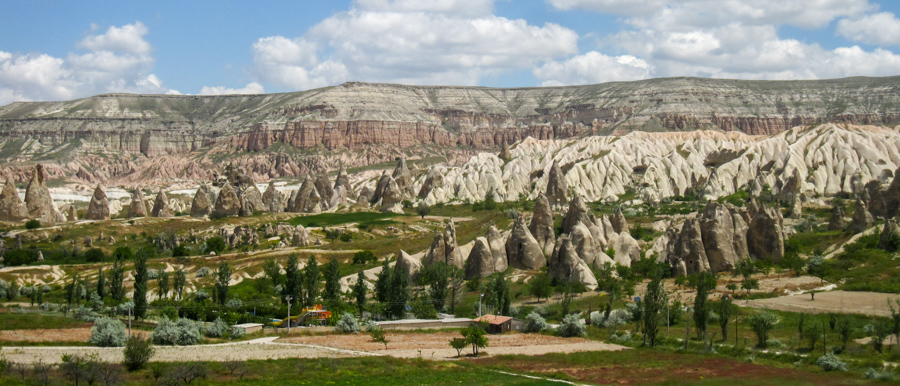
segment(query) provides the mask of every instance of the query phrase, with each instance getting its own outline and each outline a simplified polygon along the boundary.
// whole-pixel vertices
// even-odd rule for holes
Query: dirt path
[[[796,312],[819,313],[837,312],[842,313],[853,313],[880,316],[891,316],[887,304],[888,300],[900,299],[900,295],[870,292],[835,291],[816,293],[814,302],[809,294],[793,295],[774,298],[743,301],[737,301],[736,304],[755,308],[762,308]]]
[[[410,333],[394,333],[388,332],[385,337],[389,342],[386,349],[383,344],[372,341],[371,337],[365,334],[347,335],[325,335],[282,338],[275,342],[311,344],[318,346],[326,346],[355,351],[361,351],[404,358],[445,359],[457,358],[457,352],[449,346],[448,342],[453,338],[461,337],[458,332]],[[564,353],[590,351],[617,351],[627,347],[579,338],[565,338],[536,334],[504,334],[502,335],[489,335],[489,346],[483,350],[489,355],[505,355],[509,354],[530,355],[541,355],[549,353]],[[471,347],[462,352],[471,352]]]

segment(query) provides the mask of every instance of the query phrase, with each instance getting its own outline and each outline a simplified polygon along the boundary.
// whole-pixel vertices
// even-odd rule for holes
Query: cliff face
[[[262,152],[280,143],[300,149],[357,150],[375,145],[393,150],[432,144],[443,148],[499,148],[503,142],[512,143],[530,136],[536,139],[559,139],[594,134],[622,135],[634,131],[683,131],[700,129],[743,132],[756,135],[772,135],[800,125],[811,125],[827,121],[877,125],[894,125],[900,114],[900,77],[856,78],[815,81],[752,81],[676,78],[567,87],[505,89],[349,83],[338,86],[295,93],[219,96],[177,96],[110,94],[63,102],[14,103],[0,108],[0,161],[56,160],[62,163],[82,160],[86,155],[111,154],[128,158],[108,167],[119,171],[136,169],[126,162],[142,163],[144,157],[223,153],[213,164],[235,156],[235,152]]]

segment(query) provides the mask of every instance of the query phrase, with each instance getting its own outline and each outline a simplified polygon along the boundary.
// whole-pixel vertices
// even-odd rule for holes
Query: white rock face
[[[497,201],[515,200],[522,196],[533,199],[546,190],[552,164],[557,161],[565,171],[565,181],[571,195],[581,195],[588,201],[614,201],[629,188],[634,188],[640,200],[652,202],[686,193],[690,189],[697,189],[706,199],[716,199],[744,188],[758,194],[766,184],[776,194],[796,172],[799,179],[799,193],[805,197],[834,195],[840,192],[852,193],[871,179],[887,184],[900,163],[900,130],[882,127],[823,124],[814,128],[796,128],[771,136],[751,136],[735,132],[696,131],[659,133],[633,132],[623,136],[593,136],[575,140],[536,140],[528,137],[510,148],[511,159],[506,163],[493,153],[479,153],[459,167],[436,165],[430,170],[431,174],[441,173],[442,179],[431,178],[427,192],[421,200],[430,205],[440,202],[481,200],[492,190]],[[428,173],[422,173],[413,180],[417,192],[425,182]]]

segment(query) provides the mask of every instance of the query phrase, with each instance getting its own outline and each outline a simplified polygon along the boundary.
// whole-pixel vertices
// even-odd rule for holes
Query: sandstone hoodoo
[[[747,239],[748,249],[750,256],[760,259],[767,259],[777,263],[780,261],[784,254],[783,217],[779,209],[762,206],[757,211],[750,222]]]
[[[350,183],[349,177],[345,166],[342,164],[337,175],[333,189],[336,191],[341,188],[346,192],[347,198],[351,199],[355,199],[356,195],[354,194],[353,189]]]
[[[878,248],[885,250],[892,251],[900,250],[900,225],[898,225],[897,221],[893,219],[887,219],[881,233],[878,245]]]
[[[438,262],[443,262],[448,265],[460,268],[464,267],[465,260],[457,242],[456,228],[452,220],[447,222],[445,229],[441,232],[436,234],[431,246],[428,250],[423,260],[423,265],[428,266],[432,265]]]
[[[549,262],[549,273],[551,277],[561,282],[575,282],[584,284],[587,289],[592,290],[597,288],[598,283],[593,273],[587,263],[578,255],[572,242],[568,235],[562,235],[557,241],[553,252]]]
[[[70,205],[67,210],[66,215],[68,223],[69,222],[74,222],[78,220],[77,211],[74,205]]]
[[[529,230],[537,241],[545,255],[550,255],[553,251],[555,240],[555,233],[553,227],[553,219],[550,204],[547,196],[541,193],[535,201],[533,216],[529,225]]]
[[[109,201],[104,190],[98,184],[94,191],[87,210],[85,214],[85,219],[90,220],[110,220],[110,212]]]
[[[874,221],[874,219],[868,208],[868,206],[864,200],[858,198],[855,202],[855,207],[850,226],[850,230],[855,233],[862,232],[869,228]]]
[[[275,187],[274,181],[270,181],[265,192],[264,192],[262,197],[263,203],[267,208],[269,213],[280,213],[284,212],[284,197]]]
[[[155,199],[151,212],[151,217],[155,217],[164,218],[173,217],[174,213],[169,206],[168,199],[166,195],[163,191],[159,191]]]
[[[846,225],[844,217],[845,216],[844,211],[842,206],[838,205],[834,205],[832,208],[832,213],[828,225],[828,230],[833,231],[842,230]]]
[[[135,189],[132,195],[132,199],[129,208],[128,217],[132,218],[135,217],[147,217],[147,213],[148,213],[144,197],[141,189]]]
[[[327,172],[323,172],[318,174],[315,178],[314,186],[316,190],[319,194],[322,204],[322,209],[326,209],[330,208],[334,194],[332,183],[328,179]]]
[[[900,168],[899,166],[893,174],[893,177],[891,183],[885,192],[884,198],[885,204],[885,211],[886,218],[893,218],[900,215]]]
[[[518,269],[532,270],[536,270],[547,265],[546,258],[541,249],[540,246],[529,230],[526,224],[523,215],[519,214],[516,219],[506,243],[506,249],[508,265]]]
[[[422,268],[422,262],[414,258],[404,251],[400,250],[397,255],[394,268],[396,272],[405,272],[408,276],[410,283],[414,283],[418,278]]]
[[[236,216],[240,213],[241,203],[236,192],[235,191],[230,182],[227,182],[220,191],[217,197],[213,211],[213,216],[218,217]]]
[[[207,216],[212,213],[212,202],[207,193],[209,189],[206,185],[201,185],[197,190],[191,203],[190,216],[199,218]]]
[[[0,194],[0,221],[19,221],[27,218],[28,213],[25,204],[19,197],[14,183],[12,179],[7,179],[6,183]]]
[[[489,230],[486,237],[480,237],[476,238],[474,245],[465,263],[465,275],[467,280],[484,278],[496,273],[505,271],[508,266],[507,257],[502,238],[496,228],[493,225]]]
[[[411,196],[415,193],[413,191],[412,176],[407,166],[406,158],[401,158],[398,163],[391,176],[396,182],[403,196]]]
[[[563,206],[568,203],[568,186],[562,171],[557,161],[554,161],[550,169],[547,181],[546,194],[548,200],[551,206],[556,207]]]
[[[60,213],[50,195],[48,187],[46,185],[43,165],[38,164],[33,168],[32,177],[26,189],[24,202],[30,218],[38,219],[43,224],[53,224],[66,221],[65,216]]]

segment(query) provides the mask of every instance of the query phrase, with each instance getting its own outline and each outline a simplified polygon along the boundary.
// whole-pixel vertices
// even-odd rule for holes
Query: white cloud
[[[294,89],[317,87],[353,80],[415,84],[435,84],[476,85],[483,76],[521,69],[530,69],[538,63],[571,55],[577,53],[577,34],[569,29],[550,23],[540,26],[529,25],[525,20],[512,20],[491,14],[476,16],[454,11],[466,3],[458,1],[431,1],[427,2],[366,0],[358,3],[359,7],[330,17],[315,25],[303,36],[293,39],[278,36],[259,39],[254,45],[254,72],[259,80]],[[492,4],[488,0],[475,3],[485,9]]]
[[[177,91],[168,89],[156,75],[151,73],[155,60],[150,54],[152,47],[142,37],[149,31],[141,22],[120,27],[111,27],[103,34],[87,36],[77,46],[90,51],[83,53],[70,53],[63,59],[44,54],[24,54],[0,52],[0,105],[16,101],[43,100],[64,100],[111,92],[150,93],[168,93]]]
[[[880,12],[882,13],[873,14],[851,19],[843,19],[838,22],[836,29],[838,34],[852,40],[872,44],[900,46],[900,21],[893,13],[887,12]]]
[[[244,87],[239,89],[228,88],[220,86],[214,87],[204,86],[199,93],[201,95],[219,95],[242,94],[261,94],[265,93],[264,87],[258,83],[253,82],[248,84]]]
[[[538,78],[544,80],[542,86],[574,85],[599,83],[613,81],[624,81],[646,79],[651,76],[651,66],[645,61],[630,55],[611,57],[595,51],[591,51],[583,55],[579,55],[564,61],[555,61],[549,62],[535,69],[532,73]]]
[[[665,0],[549,0],[549,3],[558,9],[565,10],[582,9],[607,13],[623,14],[628,15],[637,15],[651,13],[669,3]]]
[[[426,12],[452,14],[472,17],[490,15],[493,9],[493,0],[358,0],[357,5],[360,9],[379,12]]]

